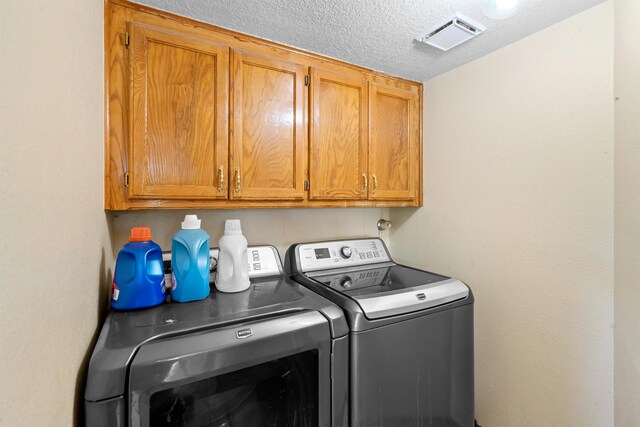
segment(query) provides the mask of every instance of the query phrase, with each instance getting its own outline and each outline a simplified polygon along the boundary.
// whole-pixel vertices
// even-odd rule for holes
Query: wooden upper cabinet
[[[138,23],[129,23],[130,109],[129,140],[129,197],[148,199],[227,199],[228,117],[228,80],[229,48],[222,45],[184,33]]]
[[[306,67],[300,64],[239,51],[231,51],[231,108],[230,184],[229,193],[231,199],[287,200],[304,199],[305,161],[306,157],[305,142],[304,100]]]
[[[370,190],[369,199],[376,200],[417,200],[420,183],[420,133],[419,110],[419,94],[415,91],[407,91],[388,86],[372,84],[370,96],[371,117],[369,159]]]
[[[368,174],[368,83],[360,72],[345,68],[340,74],[312,68],[311,73],[310,150],[309,166],[310,180],[310,189],[309,198],[313,200],[354,200],[367,198]]]
[[[278,207],[327,207],[422,206],[422,85],[303,51],[142,6],[126,0],[107,0],[105,7],[105,207],[109,210],[165,209],[224,209]]]

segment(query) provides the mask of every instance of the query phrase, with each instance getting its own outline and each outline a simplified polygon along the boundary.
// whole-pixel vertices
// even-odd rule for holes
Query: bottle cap
[[[200,229],[201,227],[201,221],[202,220],[198,219],[197,215],[185,215],[185,220],[181,223],[182,229]]]
[[[152,236],[149,227],[133,227],[129,238],[129,242],[146,242],[152,240]]]
[[[237,235],[242,234],[241,223],[239,219],[229,219],[231,220],[226,220],[225,225],[225,229],[224,234],[231,235]]]

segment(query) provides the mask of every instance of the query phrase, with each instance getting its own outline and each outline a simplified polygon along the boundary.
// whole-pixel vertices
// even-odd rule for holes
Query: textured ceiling
[[[509,19],[495,20],[483,15],[482,8],[487,0],[304,0],[135,0],[140,3],[222,27],[249,34],[413,80],[426,81],[438,75],[484,55],[602,2],[605,0],[523,0],[519,11]],[[479,36],[447,52],[413,41],[428,29],[457,11],[486,26],[487,30]]]

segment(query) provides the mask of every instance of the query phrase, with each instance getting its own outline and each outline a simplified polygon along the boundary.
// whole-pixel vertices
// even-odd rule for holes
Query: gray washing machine
[[[89,364],[85,396],[85,422],[87,426],[123,426],[138,427],[182,426],[241,427],[260,426],[348,426],[348,327],[342,310],[329,301],[284,276],[279,256],[275,248],[269,246],[249,247],[251,286],[247,291],[226,295],[213,289],[209,299],[187,303],[170,303],[139,311],[121,312],[111,311],[106,318]]]
[[[344,311],[350,327],[350,423],[351,427],[392,426],[452,426],[473,427],[474,420],[473,296],[471,290],[459,280],[394,263],[382,239],[363,239],[295,244],[288,249],[284,267],[293,279],[339,305]]]

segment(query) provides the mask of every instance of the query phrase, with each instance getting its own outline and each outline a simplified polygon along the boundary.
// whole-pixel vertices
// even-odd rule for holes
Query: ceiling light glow
[[[514,15],[520,8],[524,0],[483,0],[482,10],[485,15],[493,19],[504,19]]]
[[[517,8],[518,4],[518,0],[495,0],[495,6],[496,10],[506,11],[510,11]]]

